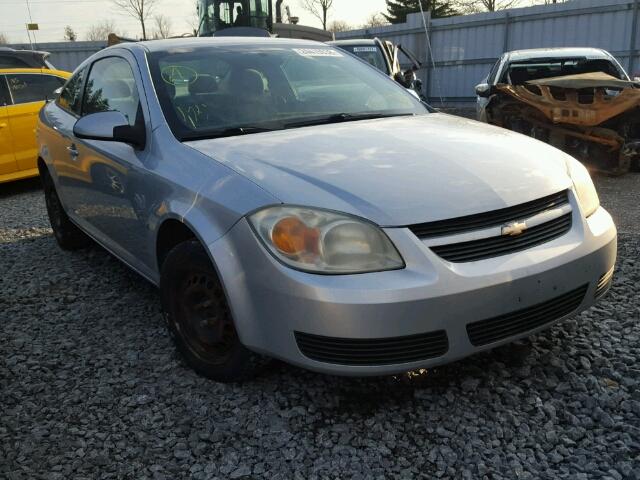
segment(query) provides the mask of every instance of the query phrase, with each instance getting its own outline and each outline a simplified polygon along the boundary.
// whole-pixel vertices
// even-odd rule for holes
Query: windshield
[[[265,42],[261,46],[241,45],[198,46],[148,54],[153,81],[164,114],[174,134],[181,140],[251,133],[258,131],[282,129],[315,124],[348,121],[384,116],[428,114],[427,107],[404,89],[384,75],[340,50],[328,46],[303,44],[299,46]]]
[[[375,45],[340,45],[339,47],[357,56],[371,65],[389,75],[388,67],[383,54]]]
[[[582,58],[580,59],[570,59],[547,61],[534,61],[515,63],[510,64],[504,76],[501,80],[502,83],[509,83],[513,85],[523,85],[528,81],[533,80],[586,73],[603,72],[620,79],[626,79],[625,74],[618,69],[611,61],[604,59],[590,60]]]

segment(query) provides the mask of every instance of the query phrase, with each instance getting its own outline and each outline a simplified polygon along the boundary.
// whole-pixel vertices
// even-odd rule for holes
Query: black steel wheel
[[[177,348],[191,367],[205,377],[222,382],[236,382],[251,378],[264,363],[266,359],[249,350],[240,342],[222,286],[205,250],[197,240],[191,240],[180,244],[171,250],[162,264],[160,286],[164,316]]]
[[[217,279],[208,274],[194,272],[186,278],[178,288],[177,294],[182,300],[178,307],[180,311],[176,318],[176,326],[188,347],[194,354],[212,364],[224,364],[229,358],[237,339],[237,335],[223,293],[219,287]]]

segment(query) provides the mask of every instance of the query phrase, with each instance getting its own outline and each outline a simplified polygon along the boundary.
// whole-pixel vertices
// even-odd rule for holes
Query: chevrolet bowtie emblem
[[[528,228],[525,221],[521,222],[512,222],[503,226],[501,230],[501,235],[506,236],[517,236],[521,234]]]

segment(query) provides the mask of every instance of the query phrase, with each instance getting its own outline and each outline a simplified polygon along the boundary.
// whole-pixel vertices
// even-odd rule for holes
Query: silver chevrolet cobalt
[[[350,375],[391,374],[449,362],[531,334],[591,306],[610,286],[616,254],[616,227],[600,203],[587,169],[563,152],[520,134],[435,112],[393,81],[349,54],[330,46],[301,40],[228,38],[184,39],[120,45],[103,50],[82,63],[57,97],[42,109],[38,127],[39,161],[53,233],[62,249],[77,249],[93,240],[160,288],[163,310],[170,331],[188,364],[200,373],[218,381],[238,381],[251,375],[271,356],[320,372]]]

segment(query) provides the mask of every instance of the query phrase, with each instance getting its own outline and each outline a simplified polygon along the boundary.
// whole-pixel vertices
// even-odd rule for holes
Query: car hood
[[[189,146],[228,166],[251,180],[285,203],[332,209],[364,217],[382,226],[402,226],[484,212],[522,203],[569,188],[571,182],[567,174],[564,153],[543,143],[513,132],[462,118],[443,114],[424,115],[339,123],[216,139],[188,142]]]

